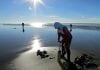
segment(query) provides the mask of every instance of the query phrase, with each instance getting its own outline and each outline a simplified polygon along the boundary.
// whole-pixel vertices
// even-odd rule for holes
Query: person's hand
[[[62,43],[62,41],[57,41],[60,43]]]

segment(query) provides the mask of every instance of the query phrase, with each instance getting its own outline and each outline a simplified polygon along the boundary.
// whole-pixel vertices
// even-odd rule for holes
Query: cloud
[[[59,18],[59,16],[48,16],[51,18]]]
[[[84,16],[79,17],[82,19],[94,20],[98,20],[99,19],[100,21],[100,17],[96,17]]]
[[[100,21],[100,17],[95,17],[85,16],[81,16],[77,18],[71,18],[59,16],[51,15],[53,16],[48,16],[48,19],[54,22],[55,21],[67,23],[99,23]]]
[[[81,16],[82,19],[86,18],[86,16]]]
[[[81,16],[77,18],[74,19],[78,22],[83,23],[100,23],[100,17],[92,16]]]
[[[52,15],[54,16],[48,16],[49,19],[56,19],[54,20],[58,19],[61,20],[65,20],[69,18],[62,17],[60,16],[56,16]]]
[[[52,15],[53,16],[48,16],[48,19],[54,22],[57,21],[57,22],[68,23],[72,23],[76,21],[74,19],[65,17]]]

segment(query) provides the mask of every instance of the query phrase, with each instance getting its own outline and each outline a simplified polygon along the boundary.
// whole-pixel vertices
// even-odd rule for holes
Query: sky
[[[69,23],[100,23],[100,0],[39,0],[35,1],[31,0],[0,0],[0,23],[19,23],[23,22],[28,23],[37,22],[41,22],[52,23],[58,21],[56,22]]]

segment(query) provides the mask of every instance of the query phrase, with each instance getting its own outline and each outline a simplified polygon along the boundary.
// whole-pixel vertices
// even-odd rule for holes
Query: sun
[[[34,4],[34,6],[37,6],[37,4],[42,4],[43,5],[44,4],[42,0],[33,0]]]
[[[30,4],[30,5],[35,7],[39,4],[44,5],[44,2],[41,0],[26,0],[26,2]]]
[[[33,0],[33,4],[35,13],[36,13],[36,9],[38,4],[44,5],[44,4],[42,0]]]
[[[29,4],[28,10],[29,9],[30,10],[34,10],[34,12],[35,16],[37,11],[35,10],[37,10],[37,6],[40,5],[44,6],[45,8],[45,5],[43,1],[44,0],[25,0],[25,2]]]

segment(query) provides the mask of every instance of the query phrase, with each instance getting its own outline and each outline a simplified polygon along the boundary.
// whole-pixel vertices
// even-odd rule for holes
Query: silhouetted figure
[[[72,30],[72,24],[70,24],[70,33]]]
[[[22,23],[23,28],[24,27],[24,23]]]
[[[67,28],[67,27],[58,22],[55,22],[54,25],[55,29],[59,30],[58,31],[58,42],[62,43],[62,49],[61,54],[62,52],[61,57],[63,58],[65,55],[67,51],[67,58],[70,63],[70,54],[71,54],[70,50],[70,46],[72,38],[72,34],[70,32]],[[60,40],[61,39],[63,40]]]
[[[22,23],[22,32],[25,32],[24,27],[24,23]]]

